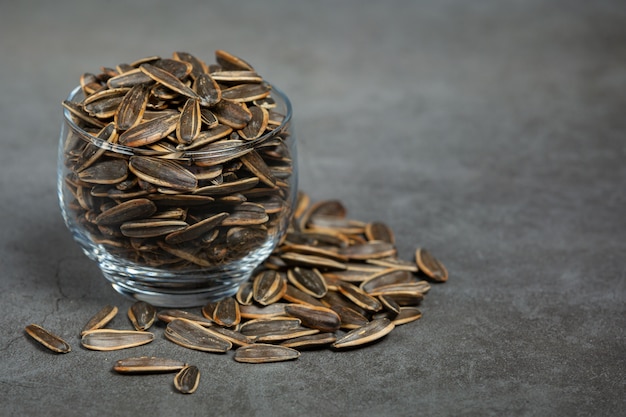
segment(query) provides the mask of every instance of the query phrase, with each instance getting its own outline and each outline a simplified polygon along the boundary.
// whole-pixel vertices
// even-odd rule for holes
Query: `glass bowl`
[[[292,131],[292,109],[288,96],[272,86],[272,108],[268,110],[269,122],[264,134],[252,140],[244,140],[235,133],[199,148],[188,149],[165,139],[150,147],[131,147],[119,145],[113,123],[101,127],[78,106],[85,96],[79,85],[69,95],[65,102],[58,154],[58,198],[65,223],[87,256],[97,262],[104,276],[118,293],[159,306],[176,307],[200,306],[235,293],[275,248],[288,226],[297,193],[297,170],[296,143]]]

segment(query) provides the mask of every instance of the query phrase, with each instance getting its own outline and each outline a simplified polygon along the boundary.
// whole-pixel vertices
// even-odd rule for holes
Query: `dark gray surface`
[[[625,410],[626,203],[626,8],[621,1],[370,1],[276,2],[92,1],[4,1],[0,15],[0,119],[1,133],[0,300],[0,415],[223,415],[264,416],[563,415],[618,416]],[[300,154],[301,188],[315,199],[341,198],[355,219],[386,221],[396,232],[400,256],[411,259],[416,246],[426,246],[450,268],[450,282],[434,287],[423,302],[421,321],[398,328],[379,344],[348,352],[306,352],[295,362],[255,366],[239,364],[230,357],[184,350],[160,339],[133,352],[94,353],[80,348],[76,331],[104,303],[117,304],[123,313],[131,303],[112,292],[95,265],[84,257],[63,225],[55,194],[56,145],[61,119],[61,102],[82,73],[148,55],[187,50],[209,61],[218,47],[242,55],[293,99]],[[175,393],[169,375],[124,378],[109,371],[114,359],[129,355],[181,356],[201,368],[202,378],[197,394],[185,396]],[[46,352],[24,336],[23,327],[35,321],[66,336],[75,350],[64,357]],[[112,326],[128,327],[126,317],[121,313]]]

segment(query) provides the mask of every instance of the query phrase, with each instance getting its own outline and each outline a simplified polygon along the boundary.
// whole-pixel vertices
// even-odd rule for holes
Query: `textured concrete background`
[[[128,415],[347,416],[622,415],[626,406],[626,164],[626,7],[622,1],[445,0],[427,1],[37,1],[3,2],[0,17],[0,180],[2,195],[0,202],[0,415],[124,416]],[[116,304],[123,313],[132,302],[117,295],[73,242],[62,221],[55,193],[56,151],[62,100],[84,72],[149,55],[187,50],[209,61],[218,47],[242,56],[292,97],[300,155],[301,188],[315,199],[341,198],[354,219],[386,221],[396,232],[399,255],[410,259],[417,246],[427,247],[449,267],[450,282],[435,286],[424,300],[422,320],[399,328],[378,344],[351,352],[307,351],[295,362],[254,366],[235,363],[232,357],[185,350],[161,339],[131,352],[94,353],[80,348],[77,331],[102,304]],[[202,379],[197,393],[186,397],[173,391],[170,374],[126,378],[109,371],[114,360],[127,355],[178,356],[201,367]],[[75,350],[61,357],[42,350],[22,333],[25,324],[37,322],[67,337]],[[112,326],[129,328],[125,314],[119,314]]]

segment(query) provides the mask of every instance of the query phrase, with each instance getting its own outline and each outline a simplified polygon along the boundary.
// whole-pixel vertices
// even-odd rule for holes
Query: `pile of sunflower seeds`
[[[420,319],[422,315],[418,307],[433,283],[447,282],[448,273],[444,265],[423,248],[416,249],[414,261],[398,259],[393,231],[381,222],[366,223],[347,218],[345,206],[337,200],[322,201],[312,204],[307,194],[299,193],[297,204],[290,226],[280,245],[250,280],[242,285],[236,295],[203,306],[199,312],[171,309],[158,310],[144,301],[136,301],[126,313],[135,330],[121,330],[104,328],[118,312],[117,306],[105,306],[87,322],[81,332],[81,346],[91,350],[107,351],[131,348],[152,342],[156,336],[150,330],[156,320],[166,323],[164,334],[166,339],[184,348],[221,354],[234,349],[234,360],[245,363],[265,363],[298,359],[302,350],[328,348],[336,351],[368,345],[384,337],[397,326]],[[173,385],[182,393],[193,393],[198,386],[200,375],[198,367],[171,358],[129,357],[118,360],[112,368],[119,373],[138,373],[177,372]],[[27,333],[54,352],[67,353],[71,349],[67,342],[36,325],[26,327]]]
[[[254,249],[275,238],[290,209],[293,162],[290,150],[290,125],[278,104],[272,86],[261,77],[248,62],[219,49],[215,52],[216,64],[209,65],[189,53],[176,51],[171,58],[149,57],[113,68],[103,67],[99,74],[86,73],[81,76],[80,83],[84,98],[80,101],[64,100],[63,105],[79,128],[97,139],[87,138],[84,134],[72,128],[63,150],[66,169],[65,183],[67,211],[71,220],[87,232],[94,243],[104,246],[113,256],[151,267],[176,270],[223,265],[246,256]]]

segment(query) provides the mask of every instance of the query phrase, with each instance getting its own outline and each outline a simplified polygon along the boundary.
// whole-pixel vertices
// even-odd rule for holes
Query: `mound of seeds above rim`
[[[256,72],[250,64],[226,51],[219,50],[215,52],[216,64],[209,65],[187,52],[175,52],[171,58],[149,57],[111,68],[103,67],[98,74],[86,73],[81,76],[80,85],[84,98],[80,101],[64,101],[63,105],[77,127],[65,143],[64,157],[69,173],[64,179],[72,198],[68,208],[75,222],[86,229],[94,243],[104,245],[111,254],[149,266],[178,269],[219,266],[244,257],[264,243],[276,238],[280,224],[291,210],[293,162],[288,143],[291,139],[287,109],[279,108],[276,90]]]

